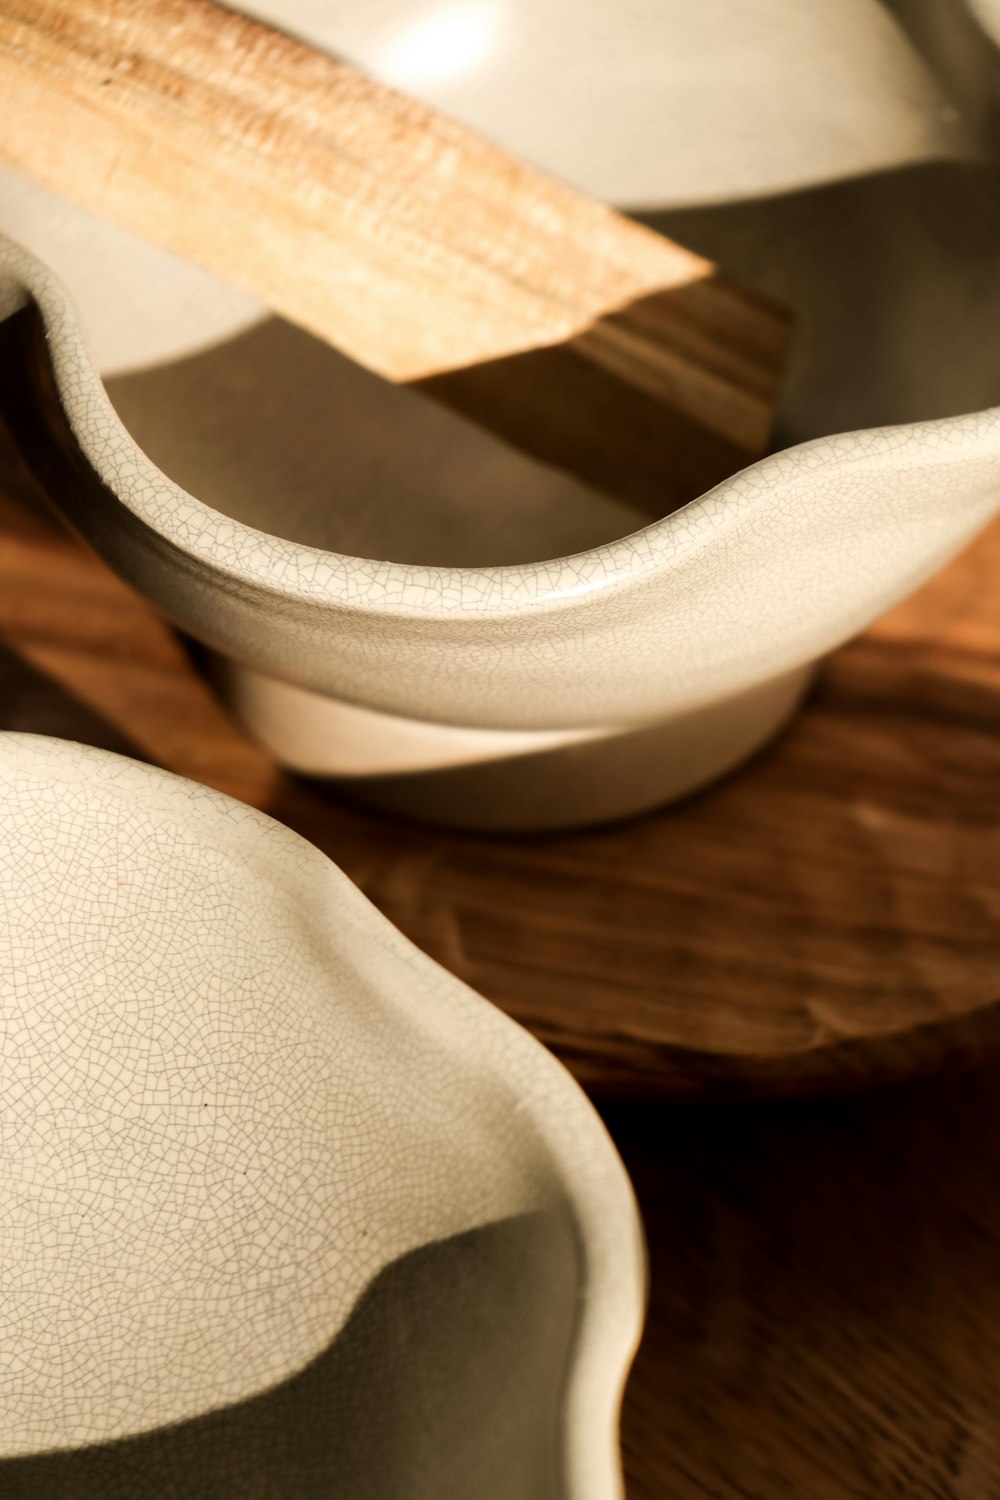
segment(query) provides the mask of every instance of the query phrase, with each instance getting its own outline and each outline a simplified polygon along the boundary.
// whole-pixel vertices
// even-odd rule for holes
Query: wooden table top
[[[553,1044],[597,1092],[638,1089],[657,1098],[604,1100],[604,1113],[635,1182],[649,1235],[652,1294],[648,1329],[626,1397],[623,1431],[630,1500],[986,1500],[1000,1491],[1000,1074],[981,1059],[997,1054],[1000,983],[1000,628],[994,603],[1000,527],[925,592],[835,658],[800,723],[752,767],[684,807],[602,832],[525,841],[461,838],[366,816],[281,773],[226,720],[180,644],[141,601],[41,513],[9,494],[0,504],[0,725],[84,740],[148,758],[266,808],[326,848],[410,936]],[[860,1084],[948,1063],[944,1075],[844,1098],[731,1104],[730,1096]]]
[[[623,1429],[631,1500],[996,1500],[1000,1484],[1000,1073],[991,1065],[961,1078],[925,1080],[835,1101],[801,1101],[706,1108],[622,1102],[606,1115],[637,1187],[651,1245],[652,1297],[647,1333],[626,1399]]]

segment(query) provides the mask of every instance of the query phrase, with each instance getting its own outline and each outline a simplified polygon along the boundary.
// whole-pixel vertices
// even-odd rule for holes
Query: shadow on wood
[[[623,1425],[629,1500],[746,1500],[786,1500],[791,1494],[818,1500],[940,1500],[994,1495],[1000,1464],[1000,1284],[995,1271],[1000,1221],[996,1184],[1000,1163],[1000,1077],[993,1066],[957,1079],[930,1081],[848,1099],[694,1111],[632,1104],[611,1106],[604,1114],[634,1180],[649,1236],[653,1289],[647,1333],[630,1384]]]

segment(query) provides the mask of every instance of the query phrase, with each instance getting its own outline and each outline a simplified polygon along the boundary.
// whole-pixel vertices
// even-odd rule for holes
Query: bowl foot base
[[[419,721],[374,711],[302,689],[223,658],[216,658],[222,696],[253,737],[292,771],[333,780],[349,798],[401,815],[454,827],[487,831],[544,830],[614,821],[682,797],[724,774],[760,747],[788,721],[812,678],[811,666],[770,681],[750,691],[686,714],[638,726],[545,730],[474,729]]]

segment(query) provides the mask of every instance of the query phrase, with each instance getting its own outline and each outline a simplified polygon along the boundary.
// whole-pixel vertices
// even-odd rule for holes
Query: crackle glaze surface
[[[616,1424],[620,1388],[642,1319],[642,1239],[626,1175],[593,1110],[562,1068],[525,1033],[411,946],[319,851],[266,817],[211,791],[112,754],[26,735],[0,735],[0,899],[3,948],[0,1155],[0,1493],[33,1499],[156,1495],[411,1496],[607,1500],[619,1493]]]
[[[515,567],[449,569],[401,565],[342,556],[265,534],[216,512],[172,483],[136,448],[108,401],[67,298],[46,270],[16,246],[3,249],[0,312],[11,314],[33,302],[40,309],[58,392],[76,444],[101,487],[61,494],[60,503],[75,527],[117,568],[186,628],[225,653],[296,685],[383,711],[446,723],[514,729],[559,728],[660,719],[700,708],[790,672],[826,653],[920,583],[982,528],[1000,504],[1000,410],[819,438],[768,457],[667,518],[619,541],[566,558]]]

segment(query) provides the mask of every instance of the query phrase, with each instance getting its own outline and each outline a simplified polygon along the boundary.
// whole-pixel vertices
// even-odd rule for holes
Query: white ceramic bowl
[[[327,0],[250,7],[451,110],[542,165],[632,208],[794,310],[800,322],[777,430],[787,447],[654,525],[523,459],[413,395],[384,386],[217,282],[30,186],[6,181],[2,222],[50,261],[82,304],[114,404],[157,467],[127,435],[101,388],[62,290],[37,264],[10,251],[4,259],[7,309],[38,299],[65,414],[65,463],[56,462],[51,388],[46,429],[26,441],[62,512],[126,577],[220,655],[220,681],[237,712],[279,758],[402,811],[478,826],[549,826],[616,816],[683,794],[736,764],[787,720],[818,660],[937,569],[997,512],[999,443],[993,328],[1000,332],[1000,236],[996,169],[988,166],[996,52],[970,9],[913,1],[893,16],[876,0],[769,0],[750,11],[738,0],[567,4],[569,0],[381,0],[361,8]],[[15,385],[43,347],[10,351]]]
[[[622,1385],[641,1325],[644,1273],[640,1225],[626,1174],[596,1114],[565,1070],[529,1035],[413,948],[320,852],[270,819],[212,791],[109,753],[27,735],[0,734],[0,1034],[0,1328],[0,1493],[24,1500],[133,1500],[139,1494],[371,1500],[610,1500],[621,1493],[616,1423]]]
[[[380,562],[328,552],[252,528],[207,506],[166,478],[133,443],[108,400],[66,296],[46,270],[15,246],[0,249],[0,405],[26,461],[69,521],[112,565],[185,628],[220,653],[229,697],[267,746],[295,769],[339,775],[392,808],[474,826],[549,826],[618,816],[684,793],[726,770],[762,743],[791,714],[816,661],[925,579],[984,526],[1000,507],[1000,411],[818,438],[763,460],[684,508],[621,540],[553,561],[494,568],[440,568]]]

